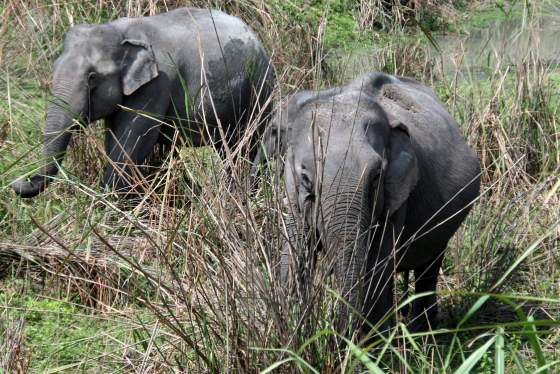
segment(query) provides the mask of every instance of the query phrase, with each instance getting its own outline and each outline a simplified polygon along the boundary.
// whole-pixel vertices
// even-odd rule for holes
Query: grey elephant
[[[216,143],[219,150],[235,146],[245,134],[249,117],[263,110],[274,83],[274,74],[265,51],[253,31],[239,19],[216,10],[189,8],[182,8],[154,16],[139,18],[121,18],[107,24],[74,26],[66,35],[63,52],[54,63],[52,89],[53,99],[48,108],[44,134],[43,154],[46,163],[37,173],[28,179],[20,178],[11,185],[16,193],[23,197],[33,197],[45,189],[51,178],[56,175],[71,137],[71,130],[78,121],[86,123],[105,118],[105,148],[110,161],[104,173],[103,184],[127,192],[131,187],[134,165],[141,165],[157,143],[168,143],[178,130],[193,147]]]
[[[416,293],[435,291],[445,248],[479,195],[480,166],[477,157],[465,142],[455,122],[431,89],[411,79],[373,72],[366,74],[344,86],[322,91],[302,91],[290,97],[274,115],[265,134],[263,152],[284,154],[284,175],[288,213],[285,223],[286,240],[281,252],[280,273],[283,282],[296,280],[309,282],[317,251],[322,250],[333,274],[336,290],[351,308],[343,306],[337,309],[340,326],[350,329],[351,310],[355,311],[384,331],[393,324],[387,313],[393,310],[394,275],[400,271],[414,271]],[[433,326],[437,312],[436,297],[433,293],[413,301],[411,329],[417,331]],[[355,315],[354,319],[364,327],[364,319]]]

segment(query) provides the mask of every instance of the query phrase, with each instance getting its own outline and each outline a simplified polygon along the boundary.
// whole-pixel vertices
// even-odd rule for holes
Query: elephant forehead
[[[94,65],[101,72],[106,72],[114,70],[117,65],[114,59],[114,54],[118,52],[120,46],[113,32],[104,29],[95,25],[81,25],[73,27],[68,33],[65,40],[63,57],[67,64],[86,65]]]
[[[89,70],[91,67],[95,67],[95,71],[102,74],[104,73],[108,74],[114,71],[118,68],[116,62],[112,59],[111,55],[106,55],[101,51],[91,46],[85,46],[81,53],[75,53],[75,50],[69,49],[71,50],[65,49],[64,53],[57,60],[56,64],[59,70],[63,69],[65,73],[70,70],[77,73],[82,72],[85,70]]]
[[[388,138],[390,127],[384,112],[352,103],[351,106],[342,105],[336,106],[331,105],[319,106],[305,112],[303,116],[297,118],[295,127],[300,129],[296,135],[293,141],[304,147],[309,147],[310,144],[315,144],[315,149],[325,155],[337,154],[341,152],[345,153],[349,150],[358,153],[363,149],[381,154]]]
[[[98,46],[101,45],[109,45],[113,39],[118,43],[116,33],[105,25],[76,25],[67,32],[65,40],[65,44],[74,47],[84,47],[94,45]]]
[[[305,120],[310,124],[315,123],[324,130],[336,128],[346,129],[351,128],[355,125],[361,124],[367,121],[376,120],[379,115],[375,112],[357,102],[339,101],[319,103],[317,106],[311,106],[304,116]]]
[[[359,121],[355,121],[355,118],[348,116],[344,116],[344,118],[339,118],[335,120],[316,121],[316,126],[308,123],[298,126],[305,129],[298,134],[294,141],[307,148],[310,144],[314,144],[314,149],[325,153],[329,150],[332,151],[340,151],[341,148],[355,148],[365,142],[366,138],[364,132],[364,128]]]

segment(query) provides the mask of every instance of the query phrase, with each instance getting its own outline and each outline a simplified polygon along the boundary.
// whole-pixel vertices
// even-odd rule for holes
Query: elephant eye
[[[304,188],[308,189],[306,190],[311,190],[312,186],[312,183],[309,177],[306,173],[301,173],[301,182]]]
[[[97,73],[93,71],[88,74],[88,83],[91,84],[95,81],[97,77]]]

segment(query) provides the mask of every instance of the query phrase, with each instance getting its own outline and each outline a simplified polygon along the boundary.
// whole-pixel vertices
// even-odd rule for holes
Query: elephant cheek
[[[109,83],[107,84],[106,93],[106,99],[108,103],[108,104],[112,104],[114,106],[122,101],[123,96],[122,89],[118,84],[114,83]]]
[[[92,120],[100,119],[108,116],[113,113],[118,109],[118,105],[122,103],[123,97],[119,87],[115,87],[114,85],[106,84],[96,89],[94,94],[92,98],[91,107],[91,112]]]

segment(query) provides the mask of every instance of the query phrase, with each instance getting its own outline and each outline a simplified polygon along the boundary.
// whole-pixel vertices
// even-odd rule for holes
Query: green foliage
[[[121,342],[131,339],[129,325],[125,322],[119,322],[118,318],[109,319],[97,316],[66,301],[39,297],[29,293],[20,294],[12,291],[0,292],[0,304],[2,308],[0,315],[0,320],[23,318],[24,322],[24,348],[30,359],[32,372],[39,372],[69,365],[75,370],[86,372],[102,369],[106,371],[113,371],[116,367],[111,364],[113,355],[121,349]],[[9,284],[3,283],[3,287],[8,288]]]
[[[298,0],[289,1],[275,0],[270,3],[284,19],[295,25],[309,25],[313,33],[317,34],[321,22],[326,22],[324,33],[325,48],[348,47],[359,40],[364,40],[364,36],[360,34],[359,26],[356,20],[356,10],[351,1],[345,0],[316,0],[312,1]]]
[[[471,12],[469,14],[464,27],[473,27],[480,28],[487,27],[500,21],[515,19],[520,19],[523,14],[523,8],[522,1],[511,1],[506,4],[501,1],[496,1],[496,4],[480,9],[475,9]]]
[[[328,18],[327,28],[325,34],[325,43],[327,47],[347,47],[359,39],[358,28],[355,18],[348,14],[343,14],[331,13]]]

